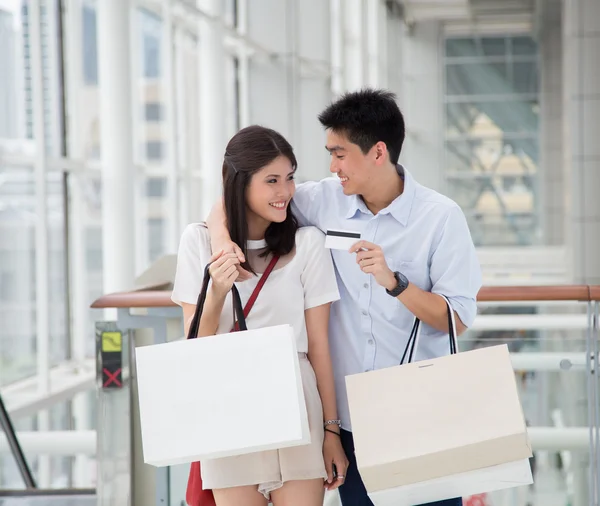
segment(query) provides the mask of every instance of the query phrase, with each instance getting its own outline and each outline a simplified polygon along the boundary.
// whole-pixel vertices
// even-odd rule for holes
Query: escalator
[[[45,490],[38,488],[30,466],[19,442],[11,420],[1,395],[0,396],[0,426],[5,434],[12,454],[24,484],[26,488],[17,490],[0,490],[0,506],[92,506],[96,504],[96,491],[92,489],[70,490]]]

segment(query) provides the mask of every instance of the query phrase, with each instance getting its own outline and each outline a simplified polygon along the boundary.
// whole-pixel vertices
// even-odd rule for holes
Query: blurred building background
[[[456,199],[466,213],[488,285],[600,284],[600,141],[600,0],[0,0],[0,390],[20,432],[95,431],[94,322],[107,316],[89,305],[103,293],[131,289],[139,275],[162,256],[175,253],[185,224],[203,219],[219,193],[221,158],[228,138],[245,125],[260,123],[279,130],[293,143],[299,160],[299,181],[327,177],[329,162],[317,113],[340,93],[369,85],[394,90],[407,121],[407,138],[401,160],[420,182]],[[473,343],[510,342],[513,350],[580,350],[582,328],[548,323],[549,307],[517,302],[498,306],[482,305],[481,314],[497,317],[495,325],[474,327],[465,339]],[[584,377],[570,383],[557,372],[530,376],[523,394],[528,417],[534,426],[553,426],[558,412],[567,426],[584,426],[580,405],[585,402]],[[535,499],[509,496],[502,504],[589,505],[588,457],[568,454],[571,472],[565,471],[565,452],[558,449],[544,453],[544,490]],[[31,461],[43,487],[94,487],[96,457],[85,452],[66,455],[36,451]],[[23,487],[8,449],[0,444],[0,489]],[[503,324],[515,315],[539,315],[540,326]]]

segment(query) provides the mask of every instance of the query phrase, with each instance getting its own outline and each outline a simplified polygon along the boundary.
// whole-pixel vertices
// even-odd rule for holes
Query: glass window
[[[511,93],[512,90],[508,75],[508,69],[505,62],[494,63],[479,62],[475,63],[466,63],[448,64],[446,67],[446,73],[447,95],[473,95],[502,94]]]
[[[52,488],[71,488],[69,477],[71,469],[72,458],[68,456],[53,456],[51,459],[51,475],[50,479]],[[49,412],[50,418],[50,426],[51,430],[59,430],[64,431],[72,428],[69,405],[70,403],[55,404]]]
[[[0,186],[0,279],[9,281],[10,286],[2,288],[2,296],[0,300],[0,374],[0,386],[34,375],[37,369],[35,350],[35,317],[36,313],[35,296],[36,277],[35,264],[35,200],[33,182],[33,170],[25,168],[18,169],[0,165],[0,176],[3,182]]]
[[[474,240],[478,246],[513,245],[525,245],[536,243],[540,236],[536,187],[538,170],[539,148],[538,136],[539,128],[539,81],[536,45],[532,38],[503,36],[482,38],[450,38],[446,40],[445,146],[446,170],[450,195],[462,206],[467,216]]]
[[[146,78],[155,79],[160,77],[161,69],[161,50],[160,46],[161,42],[161,19],[152,13],[144,9],[138,10],[142,37],[142,48],[143,76]]]
[[[222,3],[224,3],[224,16],[225,22],[229,25],[233,27],[238,27],[238,0],[226,0]]]
[[[537,55],[537,46],[535,40],[531,37],[514,37],[510,39],[512,48],[513,55]]]
[[[100,271],[101,273],[103,263],[102,252],[102,237],[101,228],[97,227],[89,227],[86,231],[86,266],[89,271]]]
[[[146,143],[146,155],[147,159],[152,160],[161,160],[163,152],[163,145],[161,141],[150,141]]]
[[[23,481],[14,458],[11,453],[0,455],[0,489],[9,489],[18,490],[23,488]],[[30,416],[13,420],[15,431],[31,431],[36,429],[37,421],[35,416]],[[27,459],[32,472],[36,472],[38,460],[36,456],[31,456]]]
[[[142,207],[144,215],[142,225],[145,229],[145,245],[146,251],[145,260],[150,264],[166,253],[174,253],[172,244],[168,244],[169,222],[171,218],[170,209],[173,204],[168,198],[169,182],[166,177],[148,177],[145,182],[146,198]]]
[[[134,81],[137,91],[133,97],[135,109],[140,112],[135,117],[134,131],[137,138],[137,149],[134,157],[135,162],[144,166],[150,163],[154,165],[163,160],[166,148],[168,125],[162,121],[165,116],[164,87],[160,66],[163,53],[162,19],[143,8],[136,11],[135,37],[140,51],[137,55],[138,59],[132,62],[134,70]]]
[[[19,64],[18,54],[19,34],[14,28],[14,18],[10,13],[0,10],[0,39],[2,43],[0,50],[0,68],[9,70],[3,73],[0,82],[0,139],[13,139],[21,136],[21,129],[19,124],[21,120],[20,94],[24,87],[22,79],[22,64]],[[28,44],[24,44],[24,50],[28,52]]]
[[[98,66],[97,43],[97,19],[96,10],[93,6],[84,4],[82,12],[82,30],[83,42],[82,49],[83,63],[84,83],[90,85],[97,85],[98,81]]]
[[[513,65],[514,70],[513,77],[514,92],[527,94],[532,93],[537,93],[539,86],[539,81],[538,66],[537,61],[532,61],[528,62],[515,62]]]
[[[167,182],[165,178],[149,178],[147,181],[147,191],[146,195],[149,197],[165,197],[167,189]]]
[[[48,177],[48,198],[47,211],[48,233],[48,246],[49,252],[48,261],[49,277],[48,282],[49,294],[49,324],[50,346],[50,365],[55,365],[68,358],[69,346],[67,330],[70,324],[67,320],[67,296],[68,290],[66,284],[66,247],[65,240],[63,195],[62,176],[59,172],[51,172]]]
[[[149,249],[149,258],[150,262],[153,262],[159,258],[164,252],[164,235],[166,231],[165,228],[165,220],[161,218],[150,218],[148,221]]]
[[[447,40],[445,45],[446,51],[446,56],[452,57],[471,56],[476,56],[478,54],[474,38],[453,38]]]
[[[480,47],[480,51],[486,56],[502,56],[506,54],[506,39],[499,37],[486,37],[479,40]]]
[[[160,103],[151,102],[145,104],[145,114],[144,116],[146,121],[153,122],[157,122],[161,121],[162,112]]]
[[[16,277],[14,272],[5,270],[0,273],[0,301],[10,301],[11,296],[16,290]],[[8,265],[8,261],[7,263],[6,260],[2,259],[2,265]],[[0,255],[0,259],[1,258],[4,255]]]

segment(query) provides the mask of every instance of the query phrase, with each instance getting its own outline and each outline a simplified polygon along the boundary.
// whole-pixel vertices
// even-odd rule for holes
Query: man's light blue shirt
[[[382,247],[390,270],[402,272],[409,281],[424,290],[445,295],[467,328],[472,325],[477,312],[476,297],[482,283],[481,271],[476,252],[464,214],[454,201],[418,183],[407,170],[399,166],[399,172],[404,172],[404,192],[387,207],[374,216],[359,196],[345,196],[338,178],[328,178],[318,182],[309,182],[298,185],[293,202],[293,210],[302,225],[313,225],[326,232],[329,228],[360,232],[362,238]],[[388,295],[372,276],[362,272],[356,262],[355,255],[342,250],[332,250],[341,299],[332,304],[329,335],[336,387],[338,411],[344,429],[351,430],[345,382],[345,376],[399,364],[415,318],[397,298]],[[421,330],[416,360],[449,355],[448,335],[423,323]],[[397,401],[402,402],[401,391]]]

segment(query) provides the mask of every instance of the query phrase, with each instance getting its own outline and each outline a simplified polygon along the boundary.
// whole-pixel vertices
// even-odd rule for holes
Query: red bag
[[[203,490],[200,461],[191,463],[186,492],[186,501],[189,506],[216,506],[215,500],[212,490]],[[247,330],[245,319],[248,315],[256,300],[263,286],[278,260],[279,256],[274,256],[268,265],[261,277],[242,312],[240,297],[235,284],[232,288],[232,295],[234,310],[234,318],[237,314],[237,319],[231,331]],[[205,300],[210,277],[209,270],[210,263],[205,269],[203,285],[198,300],[195,313],[189,328],[187,339],[196,338],[198,333],[200,318]]]
[[[214,496],[212,490],[204,490],[202,487],[202,483],[200,462],[193,462],[190,467],[190,471],[188,481],[186,492],[186,503],[190,506],[216,506]]]
[[[466,506],[488,506],[487,495],[488,494],[477,494],[463,499],[463,505]]]

